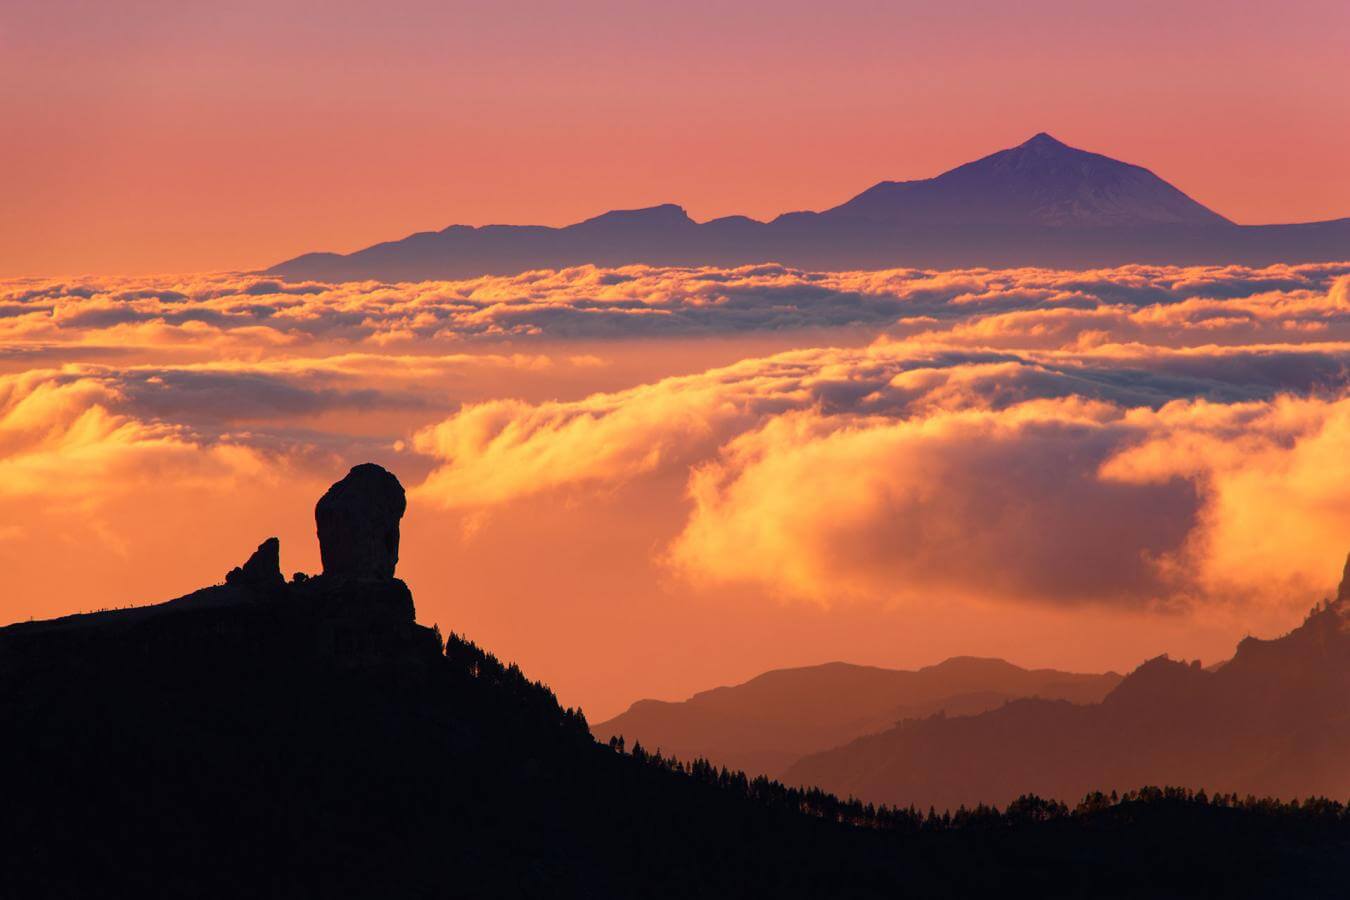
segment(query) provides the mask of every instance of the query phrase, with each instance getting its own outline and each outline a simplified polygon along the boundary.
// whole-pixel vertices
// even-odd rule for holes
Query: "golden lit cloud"
[[[93,507],[110,495],[128,492],[150,481],[206,482],[227,490],[236,477],[260,478],[266,471],[266,462],[254,449],[228,441],[203,445],[185,428],[160,422],[148,422],[112,410],[123,400],[108,383],[77,377],[66,381],[27,376],[0,376],[0,497],[35,497]]]
[[[1350,544],[1350,508],[1332,488],[1327,512],[1316,512],[1318,477],[1306,475],[1307,503],[1280,496],[1274,485],[1350,449],[1335,428],[1308,446],[1294,442],[1283,411],[1300,402],[1306,429],[1343,407],[1350,344],[1180,348],[1119,345],[1087,351],[994,352],[910,341],[886,341],[864,348],[797,351],[566,403],[496,402],[470,406],[417,436],[416,448],[441,460],[416,495],[448,507],[473,509],[532,499],[555,490],[609,490],[644,476],[685,474],[691,507],[669,512],[688,519],[664,555],[692,583],[754,584],[784,596],[822,603],[861,597],[913,602],[949,599],[1174,607],[1215,597],[1223,584],[1236,599],[1273,598],[1278,590],[1321,584],[1336,547]],[[1246,553],[1244,533],[1271,503],[1287,503],[1279,521],[1319,529],[1312,542],[1285,528],[1283,543],[1304,542],[1303,552],[1284,554],[1275,546],[1238,568],[1212,549],[1222,542],[1233,556]],[[1276,558],[1286,559],[1279,579],[1258,576]],[[1150,449],[1174,468],[1146,467]],[[1203,438],[1224,446],[1180,452]],[[1222,429],[1224,414],[1241,422]]]
[[[1192,482],[1205,501],[1197,525],[1184,545],[1161,563],[1189,577],[1211,595],[1277,591],[1294,598],[1323,582],[1328,559],[1336,560],[1350,548],[1350,400],[1343,392],[1335,398],[1282,396],[1270,402],[1221,405],[1201,401],[1172,403],[1157,411],[1132,410],[1131,420],[1144,428],[1149,437],[1115,455],[1100,469],[1103,479],[1126,484],[1164,485],[1180,478]]]

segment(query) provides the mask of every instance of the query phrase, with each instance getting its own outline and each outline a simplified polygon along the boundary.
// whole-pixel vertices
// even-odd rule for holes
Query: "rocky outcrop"
[[[226,581],[159,604],[78,614],[51,620],[23,622],[0,629],[0,672],[42,671],[56,660],[77,660],[89,672],[125,664],[127,654],[163,653],[176,659],[180,650],[191,657],[307,659],[344,668],[392,664],[416,668],[440,652],[432,631],[416,624],[414,602],[407,585],[393,576],[398,546],[398,523],[405,508],[404,492],[396,477],[376,464],[359,465],[326,492],[315,510],[325,574],[286,583],[280,569],[279,539],[267,538],[243,565],[229,571]]]
[[[315,516],[324,577],[371,580],[393,578],[398,558],[399,522],[406,509],[406,498],[404,490],[396,477],[385,469],[373,463],[365,463],[352,468],[344,478],[331,486],[316,505]]]
[[[233,569],[226,575],[226,584],[249,588],[266,590],[282,588],[285,580],[280,570],[279,557],[279,538],[271,537],[264,541],[242,566]]]

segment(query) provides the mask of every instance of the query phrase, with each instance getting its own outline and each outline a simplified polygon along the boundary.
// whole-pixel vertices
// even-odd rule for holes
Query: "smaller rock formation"
[[[1348,556],[1345,567],[1337,598],[1338,601],[1350,604],[1350,556]]]
[[[405,492],[397,478],[379,465],[366,463],[354,466],[345,477],[330,487],[316,505],[315,516],[324,577],[362,580],[393,579],[398,557],[399,522],[406,508]]]
[[[264,541],[242,566],[233,569],[226,575],[226,584],[256,589],[266,589],[282,587],[286,581],[280,571],[279,558],[279,540],[275,537],[270,537]]]

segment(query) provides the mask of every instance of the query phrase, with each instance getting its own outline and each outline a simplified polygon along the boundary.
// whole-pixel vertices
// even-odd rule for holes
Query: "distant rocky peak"
[[[1046,132],[1039,132],[1015,149],[1025,149],[1046,152],[1064,151],[1073,149]]]
[[[1350,600],[1350,557],[1348,555],[1336,600],[1342,604]]]
[[[637,209],[613,210],[583,221],[577,227],[607,227],[611,226],[626,227],[642,226],[655,227],[687,226],[695,224],[683,207],[672,203],[668,203],[655,206]]]
[[[1033,136],[1024,143],[1025,146],[1042,145],[1046,145],[1067,146],[1047,132],[1042,131]]]

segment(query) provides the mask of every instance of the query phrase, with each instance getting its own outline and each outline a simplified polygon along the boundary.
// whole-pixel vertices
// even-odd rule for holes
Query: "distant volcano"
[[[1062,227],[1134,226],[1163,224],[1232,225],[1229,220],[1203,206],[1146,169],[1067,146],[1044,132],[1026,142],[951,170],[935,178],[917,181],[881,183],[822,215],[835,219],[858,219],[876,223],[918,225],[1032,225]]]
[[[310,253],[276,265],[267,273],[292,279],[397,281],[471,277],[579,265],[739,265],[772,262],[817,269],[841,269],[1040,266],[1074,268],[1144,263],[1261,265],[1350,259],[1350,219],[1292,225],[1240,226],[1191,198],[1147,169],[1067,146],[1044,132],[1023,143],[922,181],[881,182],[839,206],[820,212],[790,212],[766,223],[735,215],[698,223],[676,204],[609,212],[563,228],[539,226],[455,226],[376,245],[350,254]]]

